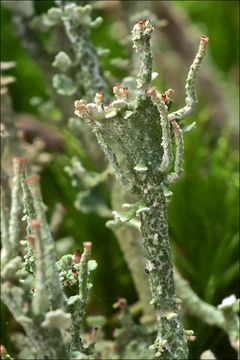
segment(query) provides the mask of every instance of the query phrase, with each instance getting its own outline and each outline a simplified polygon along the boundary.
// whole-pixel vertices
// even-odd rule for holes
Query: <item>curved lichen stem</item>
[[[224,318],[224,326],[225,330],[228,334],[231,345],[237,352],[238,354],[238,360],[240,356],[240,338],[239,333],[240,325],[240,321],[238,313],[239,313],[239,299],[238,301],[235,295],[230,295],[230,296],[224,299],[220,305],[218,305],[218,308],[221,312]]]
[[[167,178],[166,183],[169,185],[177,182],[183,173],[182,163],[183,163],[184,144],[183,139],[182,131],[179,125],[176,121],[174,117],[173,119],[172,117],[171,122],[176,141],[176,151],[174,167],[174,172],[171,173],[167,175]]]
[[[169,114],[169,119],[175,118],[178,122],[179,121],[184,119],[192,113],[197,103],[196,84],[197,74],[204,56],[206,52],[206,47],[209,40],[207,36],[203,35],[201,36],[200,37],[200,43],[198,51],[194,60],[191,66],[187,76],[185,90],[186,88],[186,94],[185,101],[186,105],[182,108],[174,112]]]
[[[224,318],[220,310],[213,306],[203,301],[192,289],[189,284],[187,280],[184,279],[176,267],[174,269],[174,275],[176,290],[178,296],[182,301],[184,309],[191,314],[198,317],[203,321],[212,326],[217,326],[223,329],[224,325]]]
[[[170,129],[170,124],[168,118],[168,109],[166,104],[164,100],[166,100],[166,95],[164,94],[159,94],[156,90],[154,86],[147,91],[148,96],[149,95],[150,95],[153,102],[157,107],[159,111],[162,134],[162,140],[161,144],[164,152],[163,153],[160,169],[161,172],[166,172],[171,168],[172,164],[172,141]]]
[[[109,159],[116,177],[122,184],[126,190],[130,190],[132,186],[131,182],[125,177],[118,163],[116,155],[112,148],[104,141],[104,138],[102,134],[99,130],[93,130],[99,143],[101,146],[105,154]]]

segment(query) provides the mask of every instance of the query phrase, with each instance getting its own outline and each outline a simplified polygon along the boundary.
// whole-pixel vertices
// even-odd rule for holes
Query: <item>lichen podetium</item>
[[[75,114],[82,118],[90,125],[102,148],[112,164],[115,175],[122,183],[125,188],[135,193],[138,201],[134,204],[124,204],[125,212],[114,212],[116,221],[127,221],[137,214],[141,216],[141,228],[143,236],[146,261],[145,270],[148,274],[152,295],[152,300],[156,313],[158,324],[158,331],[155,343],[150,347],[156,350],[156,358],[167,359],[186,359],[188,355],[186,336],[178,309],[178,300],[175,295],[175,289],[173,277],[173,268],[168,235],[166,186],[176,182],[182,174],[183,151],[182,120],[192,112],[197,101],[195,85],[197,72],[203,58],[208,40],[207,36],[201,36],[199,49],[189,72],[186,83],[186,105],[181,109],[173,113],[168,114],[168,106],[173,90],[169,90],[162,94],[158,93],[154,87],[150,88],[152,73],[152,54],[150,44],[150,39],[153,28],[148,18],[136,23],[132,31],[133,46],[139,55],[140,69],[137,78],[137,95],[133,102],[128,101],[128,88],[121,87],[119,82],[114,86],[113,91],[117,99],[108,106],[102,106],[103,93],[96,93],[95,102],[87,104],[84,98],[75,102]],[[173,166],[173,146],[174,140],[176,144],[175,161]],[[117,158],[121,153],[121,163]],[[172,165],[175,170],[171,172]]]

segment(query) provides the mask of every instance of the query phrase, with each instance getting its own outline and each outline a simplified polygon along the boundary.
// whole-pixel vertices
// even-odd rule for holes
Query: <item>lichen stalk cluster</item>
[[[89,29],[98,27],[102,23],[103,19],[100,17],[95,18],[97,19],[92,20],[90,15],[92,10],[92,6],[88,4],[84,6],[78,6],[74,3],[66,4],[62,1],[54,1],[60,8],[52,8],[52,10],[58,11],[59,17],[63,23],[67,37],[73,49],[75,57],[73,64],[69,58],[63,59],[63,64],[70,63],[69,68],[71,65],[79,67],[79,73],[81,74],[81,78],[76,78],[76,80],[79,84],[82,93],[86,94],[89,99],[92,98],[97,90],[102,89],[107,92],[107,88],[103,76],[101,68],[99,64],[95,47],[92,44],[89,40]],[[65,58],[66,58],[66,54],[62,52],[62,58],[65,54]],[[51,17],[51,10],[50,8],[48,16],[49,14]],[[59,58],[60,52],[58,56]]]
[[[88,263],[90,259],[92,243],[90,242],[83,243],[84,251],[81,257],[80,264],[80,268],[78,276],[79,286],[79,292],[78,296],[74,299],[73,308],[72,336],[71,345],[71,351],[75,351],[82,347],[82,343],[79,335],[82,324],[82,321],[87,303],[88,293]]]
[[[156,357],[176,359],[180,358],[185,359],[188,353],[186,339],[177,305],[173,276],[173,268],[168,235],[167,212],[167,203],[165,193],[165,187],[177,181],[182,174],[183,150],[183,139],[181,125],[178,121],[183,119],[193,110],[196,103],[196,94],[195,89],[196,75],[205,52],[207,37],[201,35],[199,50],[188,74],[186,89],[186,107],[172,114],[167,114],[173,89],[161,94],[154,88],[150,88],[152,69],[152,55],[150,45],[150,34],[154,31],[148,18],[137,22],[132,31],[132,38],[134,46],[140,55],[140,70],[137,78],[138,92],[134,101],[128,101],[129,90],[117,83],[113,89],[116,99],[105,107],[102,102],[103,93],[95,95],[95,103],[88,103],[83,99],[75,102],[76,114],[87,122],[91,127],[96,136],[98,141],[111,163],[116,176],[126,188],[131,190],[136,196],[137,200],[136,204],[124,204],[125,211],[113,213],[117,221],[127,222],[135,216],[140,216],[146,260],[146,271],[148,275],[152,294],[152,302],[156,311],[158,323],[158,335],[152,347],[156,350]],[[175,139],[176,147],[175,162],[173,152],[173,145]],[[124,160],[121,163],[119,153]]]
[[[56,257],[55,248],[51,233],[46,219],[44,205],[42,200],[40,188],[39,183],[39,178],[38,174],[30,177],[26,180],[31,189],[35,207],[38,219],[41,219],[40,232],[43,244],[44,244],[43,250],[46,268],[48,272],[45,285],[51,295],[50,301],[51,305],[54,310],[58,308],[63,308],[65,300],[63,293],[61,288],[56,265]]]
[[[28,356],[37,359],[83,358],[85,353],[92,354],[95,343],[86,349],[82,344],[74,348],[75,352],[71,350],[71,331],[77,320],[79,329],[74,334],[76,339],[80,340],[80,328],[85,311],[90,284],[88,282],[89,272],[95,269],[97,265],[94,261],[90,262],[90,243],[84,243],[84,252],[82,258],[78,251],[74,256],[70,254],[63,256],[57,263],[55,246],[45,214],[45,207],[43,203],[39,183],[39,175],[33,175],[27,178],[25,170],[26,158],[14,158],[13,160],[13,178],[11,196],[12,202],[9,217],[5,217],[1,256],[3,260],[1,264],[2,270],[1,299],[9,309],[15,318],[23,327],[27,338],[23,335],[23,341],[28,343]],[[20,225],[20,216],[24,209],[25,214],[23,218],[27,223],[25,240],[21,240]],[[79,271],[78,277],[72,276],[73,267],[72,260],[77,262],[75,272]],[[81,312],[76,311],[72,305],[77,297]],[[20,256],[20,245],[25,246],[25,257]]]

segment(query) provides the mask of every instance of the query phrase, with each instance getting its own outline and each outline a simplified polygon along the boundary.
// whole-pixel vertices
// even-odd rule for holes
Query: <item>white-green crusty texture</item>
[[[15,318],[23,327],[27,338],[24,342],[28,343],[28,357],[35,359],[64,359],[85,357],[84,352],[89,354],[93,352],[94,343],[85,348],[81,342],[80,335],[80,329],[87,302],[89,285],[88,280],[89,272],[96,268],[96,262],[90,260],[90,253],[91,243],[84,243],[84,253],[81,259],[78,252],[78,259],[72,254],[65,255],[56,263],[55,245],[45,215],[45,206],[42,200],[39,184],[39,175],[34,175],[26,179],[25,166],[26,158],[20,157],[14,157],[13,164],[12,202],[9,219],[5,219],[2,247],[3,260],[2,267],[2,274],[1,299],[9,309]],[[25,210],[24,220],[27,224],[26,232],[27,236],[25,241],[19,241],[20,213]],[[26,254],[23,260],[19,253],[19,244],[26,245]],[[72,299],[77,297],[74,306],[70,306],[69,302],[73,303]],[[79,261],[75,266],[73,275],[73,262]],[[20,348],[19,357],[25,350]],[[78,305],[77,310],[81,311],[76,313],[76,305]],[[7,234],[11,234],[10,240]],[[74,346],[77,340],[78,346]],[[22,197],[23,202],[19,201]]]
[[[158,322],[158,333],[155,342],[151,347],[156,353],[156,358],[175,359],[186,359],[188,355],[187,343],[175,295],[175,290],[173,276],[173,268],[168,236],[167,207],[165,192],[166,186],[176,182],[182,173],[183,151],[183,139],[181,125],[177,121],[188,115],[193,109],[196,103],[196,92],[195,87],[196,75],[204,55],[207,41],[207,37],[201,37],[199,50],[188,74],[186,90],[186,106],[173,114],[168,114],[169,97],[173,93],[171,89],[160,95],[155,88],[150,88],[152,72],[152,55],[150,45],[150,37],[153,30],[149,18],[136,22],[132,32],[133,45],[140,57],[140,69],[137,77],[138,93],[134,102],[128,102],[128,89],[121,87],[118,82],[113,89],[116,99],[108,106],[103,106],[103,93],[97,93],[93,103],[88,103],[83,99],[75,102],[75,114],[84,119],[90,126],[103,150],[111,162],[115,175],[122,183],[125,188],[130,190],[140,198],[135,205],[125,205],[126,211],[126,217],[121,213],[115,212],[116,221],[126,221],[139,214],[141,218],[141,229],[143,234],[146,263],[145,270],[148,274],[152,296],[152,303],[155,309]],[[176,145],[175,161],[173,165],[173,148],[174,138]],[[173,172],[169,171],[173,166]]]
[[[65,74],[55,74],[53,78],[53,87],[55,87],[57,92],[62,95],[72,95],[78,91],[86,95],[87,99],[91,99],[97,90],[102,89],[107,92],[107,87],[103,77],[101,68],[98,61],[97,51],[89,39],[89,33],[91,29],[95,29],[102,23],[103,19],[100,16],[93,20],[91,16],[92,6],[88,4],[83,6],[78,6],[73,2],[65,3],[62,1],[55,1],[56,7],[49,9],[47,15],[44,16],[43,21],[48,26],[54,26],[61,23],[63,24],[67,38],[73,50],[74,59],[71,60],[67,54],[61,51],[57,54],[53,63],[54,67],[63,72],[66,72],[69,68],[76,69],[78,71],[74,79]]]

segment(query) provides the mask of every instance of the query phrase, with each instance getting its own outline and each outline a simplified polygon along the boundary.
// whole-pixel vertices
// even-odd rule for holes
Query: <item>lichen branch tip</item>
[[[31,221],[31,226],[34,228],[39,228],[41,224],[41,219],[34,219],[32,220]]]
[[[83,245],[84,248],[91,248],[92,246],[92,242],[84,242]]]
[[[209,39],[206,35],[201,35],[200,38],[200,40],[206,42],[204,43],[208,43]]]
[[[38,175],[31,175],[33,176],[28,176],[30,177],[26,178],[26,183],[30,185],[33,185],[39,182],[40,178],[40,176]]]

